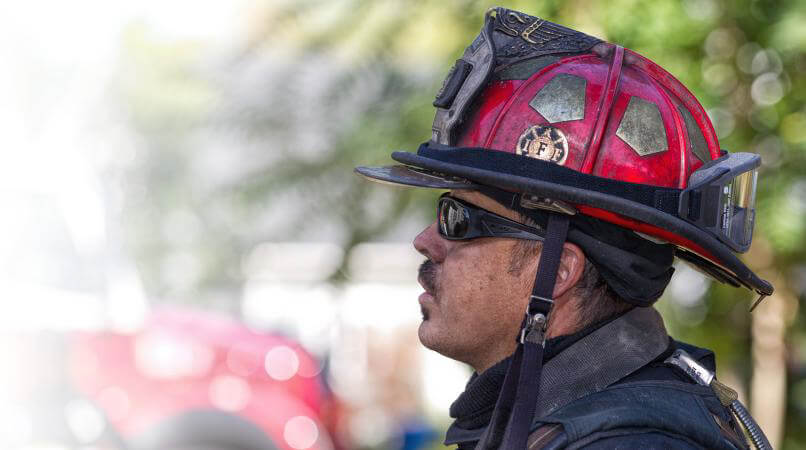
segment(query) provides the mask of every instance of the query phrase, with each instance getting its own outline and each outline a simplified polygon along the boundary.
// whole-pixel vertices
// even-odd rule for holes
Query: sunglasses
[[[439,198],[437,211],[438,229],[441,236],[448,240],[465,240],[483,237],[500,237],[544,241],[544,236],[538,234],[539,229],[522,224],[506,218],[471,204],[450,196],[447,192]]]

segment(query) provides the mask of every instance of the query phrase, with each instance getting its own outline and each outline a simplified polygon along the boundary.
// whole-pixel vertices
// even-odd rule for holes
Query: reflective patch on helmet
[[[681,105],[679,105],[678,110],[683,117],[688,137],[690,149],[695,156],[703,162],[711,161],[710,153],[704,136],[696,121],[688,109]]]
[[[644,156],[663,152],[668,150],[668,141],[661,115],[657,105],[638,97],[632,96],[616,134],[636,151],[637,155]]]
[[[566,137],[559,129],[548,126],[535,125],[526,129],[519,139],[516,148],[516,154],[548,161],[563,165],[567,159],[568,153],[568,143]]]
[[[586,79],[577,76],[568,74],[559,74],[547,83],[528,104],[551,123],[583,119],[585,110]]]

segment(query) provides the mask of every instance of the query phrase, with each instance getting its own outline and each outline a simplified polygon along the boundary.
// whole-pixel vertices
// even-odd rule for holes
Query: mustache
[[[434,294],[437,290],[438,285],[437,282],[437,268],[435,263],[429,259],[421,264],[418,270],[418,279],[426,290],[428,293]]]

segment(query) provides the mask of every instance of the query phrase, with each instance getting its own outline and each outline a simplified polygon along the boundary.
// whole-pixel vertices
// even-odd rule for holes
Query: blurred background
[[[430,137],[433,97],[454,60],[477,34],[490,2],[466,0],[231,0],[227,2],[169,1],[31,0],[0,5],[0,301],[0,449],[440,449],[450,403],[462,391],[470,370],[419,347],[416,269],[421,261],[409,241],[432,220],[435,192],[378,187],[351,174],[356,164],[388,163],[391,150],[412,149]],[[717,351],[720,378],[738,390],[777,448],[806,449],[806,318],[797,305],[806,292],[806,4],[797,0],[501,1],[501,5],[536,15],[629,47],[661,64],[691,89],[707,109],[724,148],[762,154],[755,241],[744,260],[777,289],[751,316],[749,292],[715,284],[683,265],[659,305],[673,336]]]

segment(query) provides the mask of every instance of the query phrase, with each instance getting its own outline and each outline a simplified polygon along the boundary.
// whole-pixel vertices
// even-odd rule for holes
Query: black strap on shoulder
[[[546,234],[526,316],[523,321],[518,345],[505,378],[496,406],[486,433],[476,449],[514,449],[525,448],[536,407],[542,369],[546,329],[553,304],[553,291],[569,224],[569,217],[563,214],[551,213],[548,221]]]

